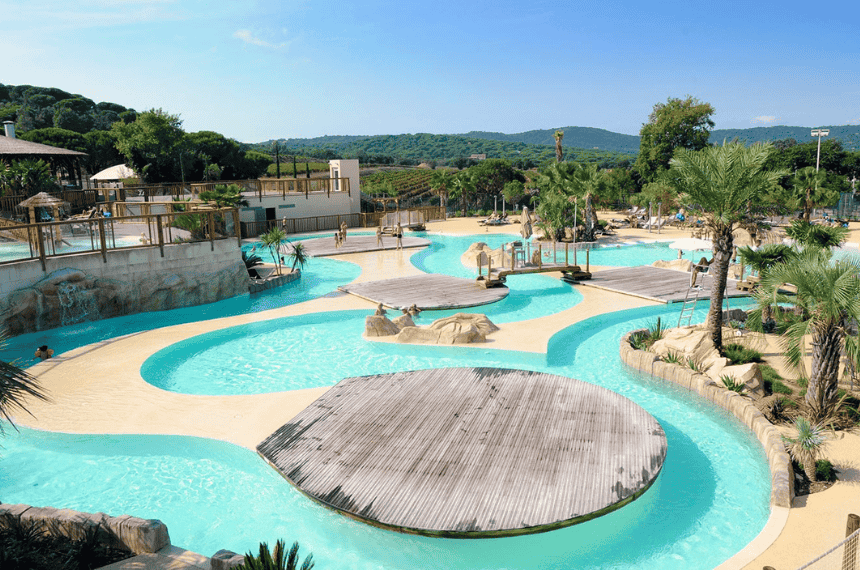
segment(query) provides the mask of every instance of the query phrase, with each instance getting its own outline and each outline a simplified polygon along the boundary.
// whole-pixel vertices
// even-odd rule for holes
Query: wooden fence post
[[[857,554],[858,537],[854,537],[853,539],[845,543],[843,553],[844,551],[842,568],[846,570],[853,570],[856,568]],[[849,514],[847,519],[846,530],[846,537],[850,536],[860,528],[860,516],[853,514]]]
[[[207,217],[209,232],[210,243],[211,251],[214,251],[214,219],[213,212],[210,210],[208,213]]]
[[[242,239],[241,234],[241,228],[239,218],[239,213],[237,208],[232,208],[232,214],[234,222],[234,231],[236,235],[238,245],[241,249],[241,243]]]
[[[162,219],[162,215],[156,215],[156,221],[158,232],[158,242],[160,250],[160,256],[164,258],[164,240]]]
[[[98,218],[100,241],[100,245],[104,263],[107,263],[106,254],[106,250],[107,248],[105,232],[104,218]]]

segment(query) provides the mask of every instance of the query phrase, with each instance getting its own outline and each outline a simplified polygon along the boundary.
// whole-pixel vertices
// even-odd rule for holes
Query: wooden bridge
[[[543,244],[539,242],[532,255],[529,242],[524,249],[520,242],[515,242],[510,246],[509,263],[499,267],[492,268],[490,258],[483,253],[478,255],[478,273],[477,282],[481,285],[488,288],[502,285],[508,276],[515,275],[556,272],[563,272],[565,282],[575,282],[591,279],[592,275],[590,271],[590,249],[585,249],[586,265],[585,271],[577,263],[577,247],[571,248],[569,243],[564,243],[564,263],[554,262],[560,252],[555,243],[551,247],[553,263],[543,263],[544,251]],[[486,262],[486,276],[483,272],[483,266]],[[547,254],[551,248],[546,248]],[[573,263],[569,263],[572,257]]]

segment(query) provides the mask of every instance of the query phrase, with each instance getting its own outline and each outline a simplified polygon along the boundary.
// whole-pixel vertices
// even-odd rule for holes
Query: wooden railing
[[[33,224],[16,224],[5,221],[0,231],[19,236],[19,241],[29,243],[29,255],[24,254],[15,259],[0,262],[4,264],[39,258],[45,271],[45,258],[100,251],[106,264],[108,250],[148,247],[159,247],[163,258],[165,244],[209,241],[214,252],[214,240],[235,239],[240,245],[238,209],[226,208],[119,217],[102,217],[69,219],[64,221]]]
[[[383,216],[393,212],[374,212],[370,213],[359,213],[296,218],[281,220],[270,220],[251,222],[241,222],[241,232],[243,238],[251,238],[259,236],[274,227],[280,227],[288,234],[313,232],[339,229],[342,223],[346,222],[348,227],[377,227]],[[423,214],[423,219],[428,221],[445,219],[445,210],[441,207],[426,207],[409,210],[415,219],[419,218],[414,212],[419,212]]]

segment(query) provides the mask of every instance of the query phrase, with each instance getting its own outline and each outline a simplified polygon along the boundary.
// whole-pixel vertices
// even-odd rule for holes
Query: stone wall
[[[90,514],[67,509],[57,509],[49,507],[40,508],[22,504],[0,504],[0,526],[5,526],[15,519],[40,525],[44,534],[61,535],[76,539],[83,538],[88,530],[98,526],[100,540],[112,546],[126,549],[135,554],[154,553],[171,544],[167,528],[161,521],[154,519],[142,519],[125,515],[114,517],[101,513]]]
[[[730,412],[753,432],[763,447],[767,457],[770,470],[772,486],[770,504],[774,506],[790,508],[794,493],[794,477],[790,457],[786,451],[779,432],[750,401],[737,393],[717,386],[711,378],[680,365],[662,361],[655,353],[637,350],[632,347],[629,340],[632,335],[641,331],[633,331],[622,337],[620,344],[620,355],[623,362],[641,371],[673,382],[707,399]]]
[[[214,302],[248,292],[248,277],[236,240],[215,240],[213,250],[209,242],[165,245],[163,258],[158,247],[108,250],[106,263],[99,252],[47,258],[44,273],[39,260],[0,265],[0,318],[11,334],[15,335],[88,321],[142,312],[178,308]]]

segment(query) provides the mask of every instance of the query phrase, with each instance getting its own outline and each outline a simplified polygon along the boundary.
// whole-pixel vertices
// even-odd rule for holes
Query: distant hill
[[[472,138],[525,143],[532,144],[555,146],[554,133],[558,130],[564,131],[564,137],[562,143],[563,148],[597,149],[614,152],[633,154],[638,153],[640,144],[639,137],[617,133],[597,128],[568,126],[555,129],[534,130],[521,133],[509,134],[490,132],[474,131],[456,136]]]
[[[474,154],[484,154],[488,158],[501,158],[537,165],[555,158],[554,144],[532,144],[520,141],[499,140],[488,137],[468,137],[460,135],[440,135],[420,133],[412,134],[365,136],[330,136],[307,139],[283,139],[279,141],[286,148],[302,149],[313,155],[312,149],[330,150],[346,157],[377,156],[392,156],[419,162],[432,160],[441,162],[461,158],[467,158]],[[567,159],[601,163],[605,166],[612,166],[634,159],[633,153],[608,150],[602,148],[575,148],[565,143],[565,155]],[[270,147],[271,141],[256,144],[261,150]],[[601,131],[598,129],[583,129],[585,131]]]
[[[808,127],[778,126],[760,127],[745,129],[720,129],[712,131],[709,139],[712,144],[721,144],[724,140],[730,141],[735,138],[748,144],[756,142],[765,142],[793,138],[799,143],[804,143],[816,139],[810,135],[812,128]],[[845,150],[857,150],[860,146],[860,125],[845,125],[843,126],[826,126],[821,128],[829,129],[830,133],[824,140],[840,140]]]

